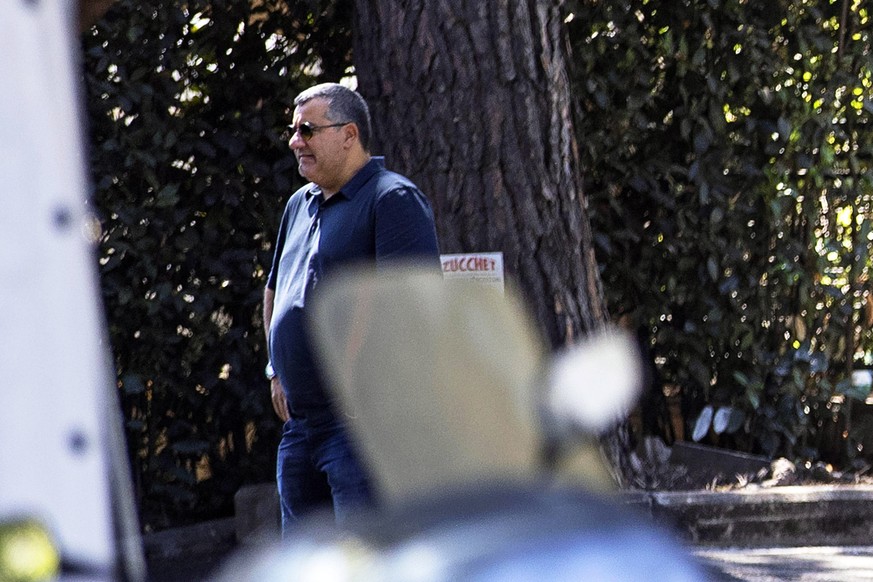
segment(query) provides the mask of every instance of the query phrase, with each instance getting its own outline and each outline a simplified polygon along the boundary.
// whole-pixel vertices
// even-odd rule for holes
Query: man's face
[[[327,127],[316,130],[307,141],[297,132],[292,135],[289,144],[297,159],[299,172],[305,178],[327,191],[334,192],[343,185],[334,183],[342,178],[343,167],[348,151],[346,140],[347,136],[343,126],[338,127]],[[300,105],[295,109],[292,124],[297,127],[306,122],[316,127],[333,125],[335,123],[327,118],[328,103],[325,99],[317,98]]]

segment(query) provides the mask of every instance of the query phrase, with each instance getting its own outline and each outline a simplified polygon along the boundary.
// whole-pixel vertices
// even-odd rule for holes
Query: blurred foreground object
[[[637,400],[642,373],[637,347],[629,334],[615,330],[606,330],[583,339],[580,343],[565,350],[556,359],[550,372],[547,408],[557,423],[567,426],[564,430],[598,434],[612,428],[627,416]]]
[[[354,272],[326,281],[319,289],[312,320],[316,343],[331,387],[372,472],[383,504],[376,512],[360,514],[340,532],[328,517],[312,520],[283,543],[260,548],[232,559],[221,573],[220,581],[449,581],[630,580],[695,582],[711,579],[672,536],[613,502],[603,493],[612,487],[602,457],[597,454],[596,434],[611,427],[633,403],[639,382],[639,365],[631,341],[617,332],[602,332],[561,355],[554,367],[515,293],[510,289],[506,296],[475,283],[445,281],[437,274],[411,269]],[[575,456],[579,447],[588,451],[578,479],[556,482],[556,457]]]
[[[0,524],[0,582],[36,582],[55,579],[59,574],[61,566],[60,555],[49,534],[40,523],[28,519],[8,520]]]
[[[353,270],[327,282],[318,290],[312,319],[316,342],[330,385],[372,470],[384,500],[389,502],[482,481],[538,477],[554,454],[579,454],[572,449],[581,442],[589,449],[587,472],[579,477],[600,491],[612,488],[611,478],[592,437],[613,426],[632,406],[639,388],[640,366],[630,339],[618,331],[601,332],[563,353],[551,367],[548,353],[515,289],[509,287],[505,294],[472,281],[445,281],[439,274],[404,266],[389,270]]]
[[[226,564],[217,582],[471,582],[539,582],[543,581],[650,582],[704,582],[718,578],[696,562],[669,531],[657,528],[615,503],[582,490],[550,487],[543,483],[531,482],[527,484],[486,484],[465,490],[447,491],[437,497],[418,499],[352,523],[346,531],[337,531],[326,521],[314,521],[284,542],[239,555]]]
[[[371,469],[383,498],[391,502],[475,480],[527,477],[537,472],[542,438],[533,386],[541,371],[544,349],[514,295],[505,295],[472,282],[444,282],[440,273],[402,269],[387,271],[356,271],[326,282],[318,291],[312,319],[317,346],[330,384]]]
[[[60,554],[60,575],[74,572],[91,580],[144,580],[144,570],[117,403],[101,316],[93,246],[99,236],[99,226],[86,210],[87,184],[82,146],[75,27],[76,2],[12,0],[0,4],[0,185],[0,395],[0,546],[0,554],[12,548],[34,548],[35,537],[21,532],[43,531]],[[42,573],[47,554],[35,551],[31,555],[33,573]],[[38,530],[20,523],[41,524]],[[14,566],[27,571],[27,563]]]

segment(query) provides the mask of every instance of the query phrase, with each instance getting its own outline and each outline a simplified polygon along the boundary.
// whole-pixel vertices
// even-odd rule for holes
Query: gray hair
[[[321,98],[326,100],[328,104],[326,116],[331,122],[338,123],[352,122],[357,125],[361,143],[365,151],[369,151],[372,132],[371,118],[367,104],[360,94],[338,83],[324,83],[312,87],[299,94],[293,102],[296,107],[314,99]]]

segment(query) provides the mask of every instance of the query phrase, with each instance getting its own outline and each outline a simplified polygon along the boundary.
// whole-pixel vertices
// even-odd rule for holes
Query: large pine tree
[[[561,1],[555,0],[424,2],[405,0],[357,0],[355,60],[359,89],[372,107],[376,134],[376,152],[384,153],[389,167],[411,176],[434,201],[442,252],[503,251],[507,273],[518,285],[553,349],[571,343],[584,334],[605,325],[607,312],[598,274],[580,172],[572,117]],[[622,429],[607,439],[607,449],[619,475],[626,480],[631,473],[626,461],[626,431]]]

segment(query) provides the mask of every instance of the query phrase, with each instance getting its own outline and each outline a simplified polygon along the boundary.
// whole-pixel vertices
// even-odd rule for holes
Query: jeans
[[[299,417],[293,417],[285,423],[278,451],[277,468],[277,480],[280,500],[283,534],[288,533],[300,519],[332,502],[337,525],[343,525],[355,511],[372,505],[373,499],[368,476],[350,442],[344,425],[331,414],[323,413]]]

